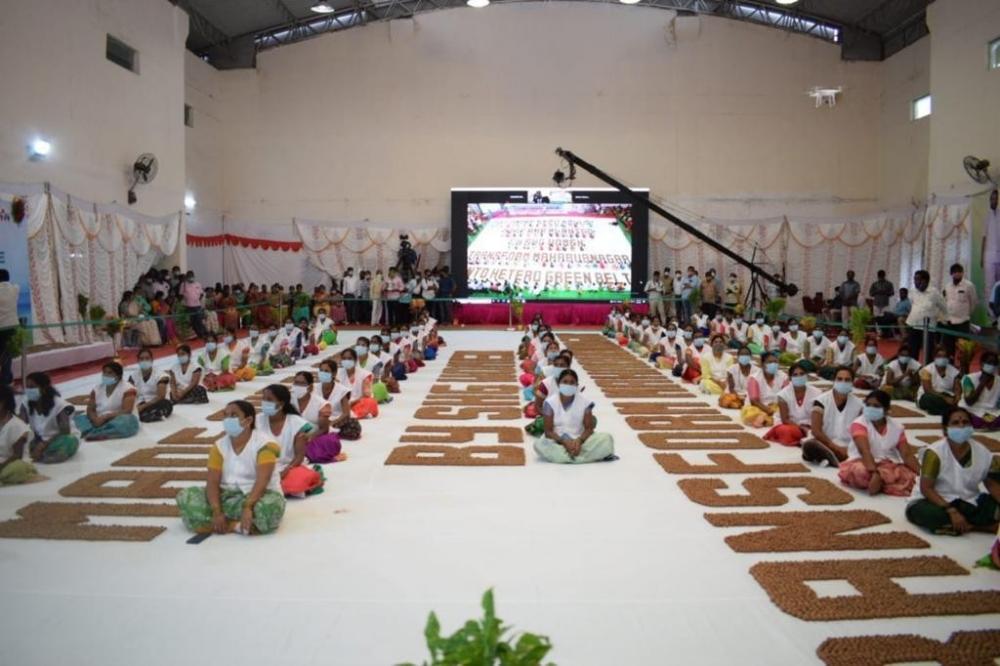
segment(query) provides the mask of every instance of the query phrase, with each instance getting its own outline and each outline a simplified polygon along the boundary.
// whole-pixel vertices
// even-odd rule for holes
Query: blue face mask
[[[286,333],[290,333],[293,329],[293,324],[289,323],[284,324],[284,329]]]
[[[352,370],[355,366],[355,361],[352,359],[342,359],[340,363],[341,367],[347,370]]]
[[[26,387],[25,392],[26,399],[30,402],[34,402],[39,400],[41,396],[40,388],[35,387]]]
[[[808,377],[800,375],[801,376],[791,376],[791,383],[793,387],[805,387],[808,382]]]
[[[974,430],[972,426],[955,427],[949,426],[947,429],[947,437],[952,441],[960,444],[964,444],[970,440]]]
[[[689,340],[693,338],[693,332],[688,331],[684,331],[683,336],[684,338]]]
[[[738,361],[741,366],[749,366],[752,361],[752,357],[748,355],[741,355],[738,357]]]
[[[354,349],[357,355],[360,356],[366,355],[368,352],[368,345],[359,345],[354,346]]]
[[[835,381],[833,387],[834,391],[842,395],[846,395],[851,393],[853,388],[852,382],[846,381]]]
[[[251,329],[249,332],[249,336],[252,338],[256,338],[259,337],[259,331]]]
[[[982,366],[982,372],[985,374],[992,375],[996,373],[997,367],[995,364],[984,363]]]
[[[278,413],[278,403],[271,401],[261,401],[261,410],[264,415],[268,416],[272,416]]]
[[[837,340],[839,344],[843,346],[847,344],[849,340],[848,336],[840,335],[842,336],[838,336]]]
[[[116,377],[102,375],[101,380],[101,385],[107,387],[117,384],[118,380]]]
[[[178,355],[178,362],[183,365],[184,364],[188,363],[189,359],[189,356],[185,355]]]
[[[213,342],[208,342],[205,346],[206,351],[211,352],[215,351],[217,347],[217,344]]]
[[[549,361],[554,360],[558,355],[558,351],[549,351],[546,356]]]
[[[372,353],[377,353],[381,350],[381,345],[377,344],[371,344],[373,345],[369,345],[369,352]]]
[[[676,331],[674,330],[667,330],[665,335],[669,338],[675,338],[676,336]]]
[[[814,330],[813,333],[813,337],[818,340],[822,338],[823,336],[823,332],[818,330]]]
[[[799,328],[797,324],[793,324],[788,326],[788,328],[790,332],[797,332]]]
[[[239,418],[235,417],[227,417],[223,419],[223,427],[227,435],[231,437],[237,437],[243,432],[244,428],[241,426]]]
[[[641,321],[641,325],[645,327],[650,325],[650,321],[646,319],[644,319]]]
[[[949,364],[949,359],[945,357],[938,357],[934,359],[935,365],[940,368],[946,368]]]
[[[700,338],[698,338],[694,340],[694,346],[697,348],[702,348],[704,345],[704,339]]]
[[[755,320],[756,325],[761,326],[764,324],[764,319],[760,318],[759,318]]]
[[[228,345],[232,343],[233,341],[233,337],[231,336],[226,336],[224,339],[224,343]]]
[[[865,405],[864,410],[864,415],[867,420],[871,422],[882,420],[885,415],[885,410],[880,406],[873,406]]]
[[[560,394],[567,397],[574,396],[577,392],[578,387],[576,385],[564,384],[559,384],[559,390]]]
[[[765,364],[765,371],[769,374],[773,375],[777,373],[779,367],[778,363],[774,362],[769,362]]]
[[[873,346],[870,346],[866,347],[866,353],[870,356],[874,356],[877,352],[877,347]]]
[[[333,375],[331,372],[323,371],[318,371],[318,378],[321,383],[325,384],[329,383],[333,381]]]
[[[153,362],[148,360],[140,360],[138,363],[139,368],[144,371],[149,370],[153,367]]]
[[[904,367],[908,365],[910,361],[910,357],[902,355],[901,354],[898,358],[899,364]]]
[[[557,374],[563,369],[553,365],[549,365],[544,367],[543,372],[546,377],[552,376]]]

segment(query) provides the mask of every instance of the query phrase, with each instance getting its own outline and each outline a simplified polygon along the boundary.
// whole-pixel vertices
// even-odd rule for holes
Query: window
[[[191,105],[185,104],[184,107],[184,122],[185,126],[193,128],[194,126],[194,122],[193,109]]]
[[[139,73],[138,64],[138,52],[132,47],[120,40],[108,34],[106,41],[106,58],[110,61],[126,69],[135,73]]]
[[[925,95],[912,101],[912,119],[917,120],[931,115],[932,109],[931,95]]]
[[[1000,69],[1000,37],[990,42],[988,46],[988,51],[989,69]]]

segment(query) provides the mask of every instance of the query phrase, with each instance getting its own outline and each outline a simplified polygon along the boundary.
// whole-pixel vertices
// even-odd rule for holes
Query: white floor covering
[[[362,441],[346,443],[349,461],[327,467],[328,485],[325,494],[290,504],[280,531],[271,537],[214,536],[193,546],[178,519],[135,519],[136,524],[167,524],[168,531],[147,544],[0,539],[0,663],[13,665],[96,664],[384,665],[426,658],[422,630],[429,610],[436,610],[447,632],[479,613],[478,599],[487,587],[495,587],[499,615],[514,627],[548,635],[555,645],[550,660],[563,666],[673,664],[817,664],[816,647],[829,636],[913,633],[944,640],[954,630],[1000,628],[1000,615],[809,623],[783,614],[747,572],[758,561],[948,555],[969,569],[992,542],[986,534],[955,538],[926,536],[931,550],[737,555],[724,544],[723,536],[751,528],[715,529],[703,518],[706,508],[690,502],[677,487],[678,476],[667,475],[583,371],[580,381],[597,400],[600,429],[614,434],[619,462],[576,467],[537,462],[526,436],[526,467],[427,467],[382,465],[426,394],[454,350],[515,350],[520,333],[448,330],[442,356],[403,383],[403,391],[378,419],[365,422]],[[214,395],[209,406],[183,407],[166,423],[146,425],[134,440],[84,444],[74,461],[43,469],[50,481],[0,490],[0,521],[12,518],[19,507],[36,500],[59,501],[58,488],[89,473],[110,469],[110,462],[183,427],[202,425],[217,433],[219,424],[202,421],[233,395],[243,396],[288,373],[242,385],[234,394]],[[975,568],[967,577],[900,580],[911,591],[1000,590],[1000,574]],[[857,494],[851,509],[873,508],[893,518],[893,524],[874,530],[907,529],[903,500]],[[795,461],[799,450],[776,446],[737,453],[746,462]],[[93,378],[60,387],[66,397],[86,392]],[[781,510],[810,510],[794,496]],[[703,452],[684,452],[689,461],[707,460]],[[818,473],[834,480],[832,469]]]

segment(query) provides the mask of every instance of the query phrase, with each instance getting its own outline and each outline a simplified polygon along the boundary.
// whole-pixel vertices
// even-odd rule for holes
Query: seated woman
[[[218,534],[233,532],[244,534],[267,534],[277,530],[285,511],[286,501],[281,491],[276,465],[281,452],[278,443],[255,428],[255,409],[249,402],[239,400],[228,403],[225,408],[223,424],[225,436],[211,446],[208,463],[208,479],[205,486],[193,486],[181,489],[177,495],[176,502],[184,524],[189,530],[200,533],[214,532]]]
[[[123,367],[114,361],[103,365],[100,384],[90,393],[86,413],[74,415],[74,422],[84,439],[90,441],[99,441],[132,437],[138,433],[140,425],[135,410],[137,391],[135,386],[123,380]]]
[[[847,366],[852,368],[855,364],[855,346],[851,340],[848,331],[842,329],[834,343],[828,346],[826,357],[819,369],[818,374],[825,379],[831,380],[836,372],[837,368]]]
[[[683,358],[683,351],[686,346],[682,337],[678,340],[678,333],[676,324],[672,323],[668,325],[655,350],[650,356],[650,360],[655,362],[660,369],[672,369],[677,362],[678,358]]]
[[[802,361],[806,363],[806,368],[807,372],[817,372],[822,376],[823,370],[823,366],[827,365],[828,352],[831,346],[831,342],[826,336],[822,328],[816,327],[807,339],[802,356]]]
[[[811,438],[802,443],[802,458],[808,462],[818,463],[827,462],[830,467],[837,467],[841,461],[847,459],[849,446],[853,440],[850,431],[850,426],[863,412],[864,403],[852,393],[855,379],[853,369],[846,367],[840,367],[835,374],[832,389],[821,394],[815,401],[811,416]]]
[[[546,399],[543,405],[544,434],[535,441],[534,448],[540,457],[549,462],[558,463],[588,463],[615,459],[613,438],[608,433],[595,433],[596,420],[593,414],[594,403],[578,394],[578,377],[575,371],[568,369],[561,372],[558,378],[558,392]]]
[[[875,390],[882,385],[885,372],[885,360],[878,352],[877,342],[874,337],[867,337],[865,343],[864,353],[857,356],[854,362],[853,366],[856,377],[854,387],[866,390]]]
[[[256,326],[252,326],[249,330],[249,336],[245,343],[247,351],[247,367],[254,372],[254,376],[268,376],[274,374],[274,368],[270,365],[269,352],[273,337],[268,333],[261,335],[259,330]]]
[[[336,462],[346,460],[347,456],[341,452],[341,441],[339,435],[330,431],[333,406],[314,390],[312,373],[307,371],[296,372],[290,391],[292,402],[300,414],[313,428],[310,438],[306,445],[306,454],[310,461],[316,463]],[[344,390],[342,394],[346,397],[348,391]]]
[[[351,387],[335,381],[337,366],[334,361],[324,360],[318,366],[319,395],[331,405],[331,411],[329,419],[331,430],[337,430],[341,440],[358,440],[361,435],[361,423],[353,417],[350,404]]]
[[[342,350],[340,357],[340,368],[337,378],[337,382],[351,388],[351,410],[355,418],[361,419],[378,417],[379,411],[377,402],[372,395],[373,376],[367,370],[356,367],[357,355],[353,347]]]
[[[732,356],[726,352],[726,340],[724,335],[716,333],[711,340],[711,350],[701,355],[701,390],[705,393],[712,395],[722,395],[727,387],[727,377],[729,368],[735,363]]]
[[[784,365],[790,365],[800,359],[805,350],[807,339],[805,332],[801,331],[798,322],[795,318],[789,318],[787,326],[787,331],[781,334],[779,341],[781,351],[779,355],[779,362]]]
[[[748,324],[743,319],[742,315],[736,314],[733,318],[732,322],[730,326],[728,346],[736,351],[742,346],[748,344],[750,332]]]
[[[997,377],[998,365],[998,356],[995,352],[985,351],[981,357],[981,371],[970,373],[964,377],[961,384],[963,396],[962,403],[969,411],[973,427],[982,430],[1000,430],[1000,382]]]
[[[545,367],[544,375],[538,379],[534,387],[532,409],[525,409],[525,416],[529,418],[536,418],[542,415],[544,402],[548,398],[558,393],[558,379],[562,372],[570,367],[570,356],[561,353]]]
[[[374,380],[372,390],[374,396],[379,405],[393,401],[390,394],[400,392],[398,381],[392,376],[392,357],[387,353],[382,336],[374,335],[369,339],[368,353],[372,363],[371,369],[373,373]]]
[[[237,338],[237,328],[229,328],[222,340],[222,352],[229,356],[229,369],[237,382],[252,381],[256,376],[256,372],[250,364],[251,350],[250,342],[246,340],[242,341]]]
[[[710,336],[721,335],[724,339],[728,341],[731,331],[731,324],[726,319],[723,313],[719,312],[710,320],[709,325]]]
[[[191,362],[191,349],[187,344],[177,347],[177,363],[168,372],[170,379],[170,399],[175,404],[203,404],[209,401],[206,389],[201,383],[202,369],[195,363]]]
[[[138,368],[131,373],[129,381],[136,389],[137,393],[136,402],[136,407],[140,421],[144,423],[156,422],[168,418],[172,413],[174,407],[168,397],[170,379],[167,373],[154,371],[152,351],[148,348],[142,348],[138,355]]]
[[[720,398],[719,403],[720,407],[728,409],[741,409],[746,398],[749,379],[757,370],[752,363],[752,354],[748,346],[744,345],[737,350],[737,362],[728,369],[726,378],[727,390]]]
[[[710,335],[709,319],[707,314],[700,307],[697,311],[693,313],[690,320],[694,331],[694,333],[703,337]]]
[[[747,383],[747,394],[749,403],[741,409],[741,419],[744,424],[755,428],[770,427],[773,423],[773,416],[778,410],[777,395],[788,383],[788,375],[783,371],[779,369],[778,356],[772,352],[765,352],[761,358],[761,370],[750,377]]]
[[[28,425],[16,415],[15,397],[12,388],[8,385],[2,385],[0,389],[0,486],[22,484],[33,480],[39,475],[32,464],[23,459],[32,432]]]
[[[297,359],[303,355],[303,335],[301,329],[295,327],[290,318],[285,320],[283,328],[279,330],[278,334],[272,343],[270,357],[271,365],[275,368],[284,368],[293,365]]]
[[[820,390],[808,384],[808,374],[803,360],[790,367],[790,383],[778,393],[777,399],[781,422],[772,427],[762,438],[788,446],[799,446],[808,433],[811,423],[811,415],[814,404],[821,394]]]
[[[21,406],[20,418],[28,423],[32,431],[32,436],[29,453],[33,461],[47,464],[63,462],[75,455],[79,446],[79,434],[73,422],[74,406],[63,400],[46,373],[38,372],[27,375],[25,383],[25,403]]]
[[[939,416],[957,405],[962,396],[961,379],[961,372],[951,364],[950,357],[947,349],[943,345],[939,345],[935,348],[933,361],[921,369],[919,375],[921,384],[917,396],[917,406],[929,414]]]
[[[757,356],[770,349],[770,339],[772,335],[770,327],[767,326],[763,315],[758,315],[749,327],[747,332],[748,340],[747,344],[752,353]]]
[[[971,531],[994,533],[998,530],[997,515],[1000,499],[1000,458],[996,457],[983,445],[971,440],[973,432],[971,413],[966,408],[958,407],[949,410],[942,416],[943,438],[928,446],[922,453],[919,482],[915,486],[905,513],[909,521],[934,533],[958,536]]]
[[[337,333],[334,327],[334,323],[327,315],[325,306],[317,312],[315,321],[309,335],[309,341],[311,345],[315,345],[318,350],[324,350],[337,342]]]
[[[842,483],[863,490],[873,495],[883,492],[889,495],[906,497],[910,495],[919,470],[919,465],[913,450],[906,440],[904,426],[889,416],[890,397],[885,391],[875,390],[866,397],[862,415],[850,425],[851,440],[848,446],[847,460],[840,463],[838,474]]]
[[[304,465],[307,442],[312,438],[313,426],[300,415],[293,402],[289,389],[280,384],[271,384],[262,391],[261,413],[256,417],[256,427],[265,437],[278,443],[280,450],[277,467],[282,491],[286,496],[302,497],[316,492],[323,484],[323,477],[319,472]]]
[[[641,355],[648,358],[652,353],[656,353],[659,347],[659,343],[665,332],[662,326],[659,316],[654,316],[649,327],[645,332],[641,342],[641,346],[646,352]]]
[[[693,328],[690,324],[685,326],[683,333],[683,341],[684,346],[681,354],[675,363],[672,372],[673,376],[679,377],[688,382],[694,384],[699,383],[701,379],[701,356],[704,349],[704,338],[696,337]]]
[[[920,383],[919,374],[921,367],[918,361],[911,356],[909,347],[905,343],[900,346],[898,356],[887,365],[882,388],[894,399],[915,401]]]
[[[203,371],[202,383],[207,391],[231,390],[235,388],[236,380],[235,376],[230,370],[230,357],[224,346],[220,346],[218,342],[218,335],[210,332],[206,338],[205,346],[197,359],[197,364]]]

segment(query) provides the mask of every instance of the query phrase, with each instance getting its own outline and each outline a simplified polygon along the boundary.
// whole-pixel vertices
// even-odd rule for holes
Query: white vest
[[[95,401],[95,409],[98,415],[102,415],[114,413],[121,411],[124,396],[126,392],[136,390],[134,386],[123,380],[117,383],[113,391],[108,395],[105,386],[100,385],[93,390]],[[135,408],[135,403],[133,402],[133,413]]]
[[[345,395],[349,396],[351,392],[350,387],[338,382],[334,382],[329,397],[324,399],[331,407],[330,421],[334,421],[340,418],[343,414],[342,405],[342,401]],[[320,396],[322,396],[322,386],[320,385],[315,391],[318,391]]]
[[[308,425],[307,421],[300,416],[291,414],[286,415],[284,425],[281,433],[272,433],[268,416],[260,412],[256,418],[255,430],[270,441],[275,441],[279,444],[281,451],[277,466],[278,472],[284,471],[294,457],[294,439],[304,425]]]
[[[230,436],[226,435],[214,444],[223,459],[222,469],[221,488],[228,490],[239,490],[247,494],[251,492],[256,482],[257,476],[257,458],[261,448],[276,441],[255,429],[241,452],[237,454],[234,450]],[[280,476],[275,468],[270,478],[267,488],[280,493]]]
[[[924,452],[934,451],[940,461],[940,470],[934,486],[935,491],[949,503],[958,499],[974,504],[982,490],[983,483],[987,477],[992,461],[992,453],[984,446],[974,441],[970,441],[971,462],[969,467],[963,467],[955,457],[946,438],[943,438],[925,448]],[[925,498],[918,482],[914,486],[911,496],[911,502]]]
[[[44,441],[48,441],[60,434],[58,418],[61,413],[68,408],[75,412],[73,406],[57,395],[54,399],[54,405],[47,415],[32,411],[25,402],[25,407],[28,412],[29,424],[35,436]],[[69,418],[69,426],[70,434],[78,435],[78,431],[72,419],[72,413]]]
[[[987,414],[996,414],[998,411],[998,399],[1000,399],[1000,377],[995,377],[992,389],[983,390],[980,394],[978,399],[974,405],[970,405],[963,396],[962,403],[974,414],[981,417]],[[982,373],[980,372],[974,372],[966,376],[977,387]]]
[[[176,383],[178,390],[183,391],[187,389],[192,383],[194,373],[203,369],[194,362],[189,362],[187,372],[183,371],[179,363],[173,366],[170,372]]]
[[[855,348],[853,342],[849,341],[845,344],[843,349],[840,348],[839,343],[832,344],[830,348],[832,349],[833,353],[832,359],[835,366],[848,366],[852,365]]]
[[[759,371],[751,365],[749,375],[743,375],[741,367],[738,362],[728,369],[728,375],[733,379],[733,386],[737,394],[745,395],[747,391],[747,384],[750,377]]]
[[[823,431],[830,440],[842,446],[849,446],[852,441],[849,425],[863,413],[863,402],[852,394],[848,395],[843,410],[838,410],[833,390],[829,390],[820,395],[815,402],[822,406],[823,420]]]
[[[267,335],[259,336],[254,344],[248,337],[246,343],[250,350],[250,354],[248,358],[248,363],[258,365],[263,361],[265,353],[269,350],[270,341]]]
[[[762,369],[758,369],[752,376],[756,381],[760,394],[758,400],[765,405],[771,405],[776,403],[779,394],[784,387],[788,380],[787,374],[783,371],[779,369],[772,379],[772,383],[768,384]]]
[[[229,352],[220,344],[216,349],[212,358],[207,351],[203,350],[199,356],[198,361],[199,366],[203,368],[206,372],[215,373],[221,373],[225,359],[229,358]]]
[[[871,422],[866,417],[862,416],[854,420],[851,425],[859,424],[866,428],[870,452],[876,463],[884,460],[888,460],[895,463],[903,463],[903,458],[898,447],[900,438],[903,433],[903,427],[894,419],[886,416],[886,428],[884,433],[879,433]],[[848,458],[853,459],[862,457],[852,436],[848,449]]]
[[[165,373],[159,372],[154,368],[150,370],[150,375],[148,380],[144,379],[142,370],[137,368],[133,372],[130,377],[131,383],[136,387],[138,394],[137,402],[149,402],[157,399],[158,395],[158,384],[166,378]]]
[[[781,336],[785,343],[785,351],[795,354],[802,354],[807,337],[803,331],[799,330],[794,333],[788,332],[783,333]]]
[[[880,374],[884,367],[884,359],[880,354],[876,353],[874,360],[870,360],[867,354],[862,354],[857,357],[857,375],[865,377],[875,377]]]
[[[354,371],[354,381],[352,382],[344,368],[340,368],[338,372],[337,382],[351,388],[351,401],[361,399],[364,395],[364,384],[368,377],[371,377],[371,373],[364,369],[355,366]]]
[[[814,403],[821,393],[816,387],[807,384],[801,404],[798,402],[794,392],[795,388],[789,384],[778,393],[778,400],[784,402],[788,410],[789,419],[788,423],[799,425],[809,425],[811,422],[811,414]]]
[[[314,426],[318,425],[320,418],[320,410],[329,403],[317,392],[315,386],[309,394],[309,399],[305,409],[299,409],[300,415]],[[293,399],[296,407],[299,407],[299,401]]]
[[[923,367],[921,374],[921,380],[925,372],[929,376],[932,389],[935,393],[940,394],[954,395],[954,387],[955,379],[960,376],[960,371],[951,364],[946,366],[944,376],[941,376],[937,367],[933,362]],[[921,385],[918,391],[917,401],[925,394],[922,380]]]
[[[573,439],[577,438],[584,432],[584,417],[588,409],[593,406],[593,402],[591,402],[579,394],[575,395],[568,408],[564,407],[561,394],[557,390],[554,395],[547,398],[545,402],[553,412],[553,429],[558,437],[565,435]]]
[[[824,363],[827,350],[831,348],[831,343],[829,339],[824,336],[817,340],[814,335],[808,339],[809,345],[809,358],[812,360],[817,360]]]

